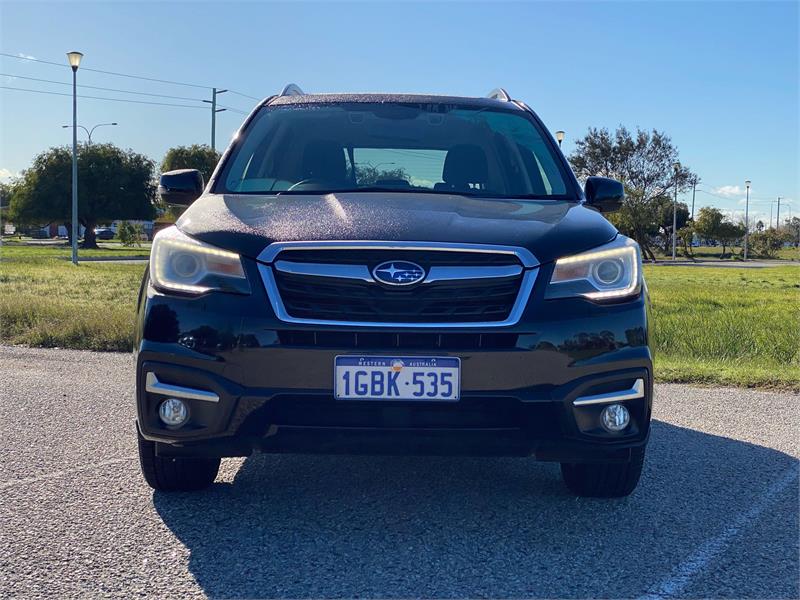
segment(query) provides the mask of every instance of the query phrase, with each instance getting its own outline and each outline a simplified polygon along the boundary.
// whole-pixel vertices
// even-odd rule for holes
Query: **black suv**
[[[409,95],[305,95],[294,85],[260,103],[242,125],[206,186],[197,170],[175,171],[162,175],[160,193],[167,203],[190,205],[175,225],[157,234],[139,297],[136,343],[138,438],[142,471],[151,487],[161,490],[201,489],[214,481],[222,456],[245,456],[252,452],[513,455],[560,462],[565,484],[578,495],[625,496],[635,488],[641,472],[651,417],[652,363],[648,340],[648,306],[639,249],[600,214],[618,207],[624,195],[621,183],[592,176],[581,189],[560,150],[535,113],[500,89],[486,98]]]

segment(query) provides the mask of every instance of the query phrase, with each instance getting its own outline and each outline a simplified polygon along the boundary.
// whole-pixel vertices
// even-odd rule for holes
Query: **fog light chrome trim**
[[[219,402],[219,396],[215,393],[209,391],[168,384],[159,381],[155,373],[149,371],[146,376],[146,383],[145,388],[147,392],[157,394],[170,396],[176,398],[214,402]]]
[[[640,378],[636,380],[631,388],[627,390],[579,397],[573,401],[573,406],[582,406],[598,404],[614,403],[623,401],[636,399],[644,397],[644,380]]]

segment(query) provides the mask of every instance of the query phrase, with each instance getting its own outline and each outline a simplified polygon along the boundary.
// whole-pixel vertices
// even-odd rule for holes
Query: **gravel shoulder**
[[[154,494],[140,477],[135,453],[132,356],[0,346],[0,597],[58,596],[259,597],[449,597],[676,597],[797,598],[800,594],[798,477],[800,396],[740,389],[657,385],[655,421],[643,479],[633,496],[620,500],[578,500],[566,493],[556,465],[515,458],[472,459],[407,457],[265,456],[225,460],[217,483],[205,494]]]

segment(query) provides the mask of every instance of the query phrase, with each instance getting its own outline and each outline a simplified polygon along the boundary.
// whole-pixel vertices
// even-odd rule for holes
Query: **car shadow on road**
[[[748,509],[774,481],[796,467],[796,459],[776,450],[654,421],[644,476],[633,496],[616,500],[576,499],[562,486],[558,465],[517,458],[386,457],[257,455],[244,461],[232,484],[218,483],[206,492],[195,494],[154,494],[154,504],[163,521],[190,551],[188,569],[210,597],[581,597],[637,597],[667,576],[703,542],[724,530],[731,517]],[[697,595],[797,597],[797,538],[797,494],[769,516],[780,532],[778,541],[769,527],[745,531],[735,543],[747,553],[766,553],[771,544],[780,565],[763,559],[759,570],[746,576],[747,586],[698,590]]]

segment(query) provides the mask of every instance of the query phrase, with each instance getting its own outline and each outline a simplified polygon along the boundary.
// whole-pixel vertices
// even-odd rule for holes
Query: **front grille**
[[[328,277],[300,275],[277,271],[275,275],[279,293],[288,314],[295,318],[347,321],[424,323],[429,322],[471,322],[502,321],[508,317],[518,294],[521,276],[501,279],[444,281],[404,288],[391,289],[368,282]]]
[[[316,331],[300,330],[284,330],[278,332],[281,344],[286,346],[349,349],[359,349],[377,351],[393,349],[412,350],[443,350],[454,351],[510,349],[516,347],[519,335],[510,333],[432,333],[358,332]]]
[[[338,241],[321,243],[317,246],[312,242],[278,242],[267,247],[260,255],[260,271],[277,316],[284,321],[310,324],[423,328],[513,325],[517,322],[531,292],[536,274],[536,259],[524,248],[475,244],[427,246],[419,242],[382,242]],[[425,272],[425,279],[418,283],[394,286],[375,278],[374,269],[382,263],[409,262],[420,266]],[[403,347],[395,343],[386,347]]]

